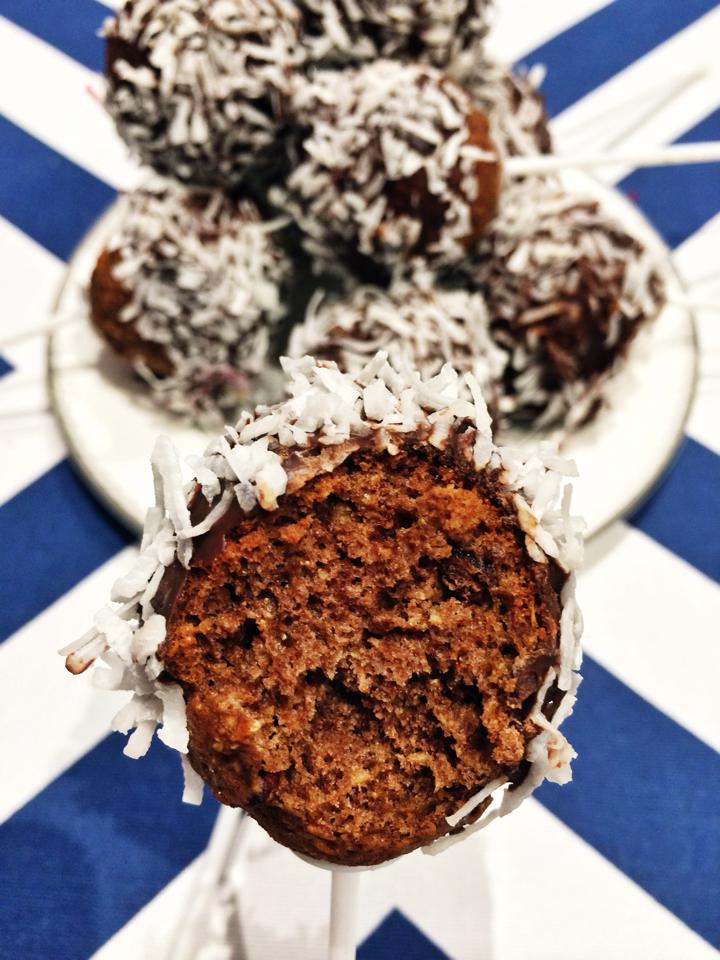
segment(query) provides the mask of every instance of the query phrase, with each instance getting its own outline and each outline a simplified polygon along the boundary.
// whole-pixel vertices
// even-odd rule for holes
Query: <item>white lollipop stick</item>
[[[332,878],[330,922],[328,960],[355,960],[356,954],[358,889],[361,873],[354,871],[333,871]]]
[[[674,298],[669,301],[669,305],[675,307],[691,311],[711,311],[720,312],[720,300],[707,300],[689,297],[690,298]]]
[[[64,320],[53,319],[45,323],[33,326],[4,337],[0,337],[0,352],[17,344],[24,342],[34,337],[39,336],[48,335],[73,318],[68,317]]]
[[[504,163],[505,171],[512,177],[546,174],[561,171],[568,168],[589,170],[610,166],[649,167],[720,162],[720,141],[698,143],[676,144],[649,150],[637,150],[569,155],[546,155],[510,157]]]
[[[207,927],[213,907],[217,905],[227,873],[237,852],[237,846],[245,824],[244,812],[222,806],[219,811],[209,842],[200,865],[200,872],[190,894],[168,953],[167,960],[196,960],[203,945],[208,940]]]
[[[677,74],[664,81],[615,99],[613,103],[605,106],[600,110],[589,114],[584,111],[581,116],[573,118],[572,122],[566,129],[563,140],[574,143],[590,136],[597,144],[598,130],[607,125],[609,117],[613,119],[613,128],[618,117],[623,124],[622,128],[616,128],[609,139],[603,138],[604,142],[597,146],[603,150],[609,150],[619,145],[629,136],[636,133],[649,121],[655,118],[661,105],[666,108],[691,88],[715,75],[708,65],[703,65],[694,70]],[[639,108],[640,112],[633,111],[633,107]]]

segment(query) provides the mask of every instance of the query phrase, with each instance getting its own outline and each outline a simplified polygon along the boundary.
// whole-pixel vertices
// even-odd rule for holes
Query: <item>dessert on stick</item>
[[[582,553],[581,524],[570,516],[570,488],[562,492],[562,474],[573,470],[545,446],[526,459],[493,445],[489,417],[476,380],[445,367],[434,379],[396,370],[380,352],[355,378],[312,358],[286,362],[290,400],[243,417],[193,463],[195,479],[184,488],[176,454],[161,440],[153,457],[158,504],[149,511],[140,559],[113,590],[113,604],[99,613],[95,629],[68,653],[68,668],[77,673],[101,656],[101,684],[133,690],[133,697],[116,721],[116,729],[135,730],[127,747],[132,756],[144,753],[159,722],[161,738],[183,752],[191,794],[199,773],[224,804],[244,807],[276,840],[311,858],[344,865],[376,865],[469,827],[505,787],[500,811],[507,812],[545,778],[566,782],[573,751],[557,728],[572,708],[578,681],[580,618],[575,601],[573,572]]]
[[[250,381],[266,366],[273,332],[285,313],[283,286],[290,274],[290,262],[271,236],[280,224],[262,222],[256,207],[248,201],[236,202],[219,190],[191,190],[173,182],[158,178],[123,198],[117,227],[100,255],[91,279],[89,295],[92,323],[117,356],[128,362],[151,388],[153,399],[170,411],[214,420],[236,410],[247,393]]]
[[[121,136],[139,160],[162,174],[195,184],[231,187],[273,159],[292,81],[303,55],[298,40],[299,13],[287,0],[127,0],[105,25],[108,90],[106,104]]]
[[[500,214],[456,279],[461,289],[472,288],[484,294],[493,343],[509,355],[499,387],[498,416],[501,421],[542,425],[583,423],[598,407],[603,383],[622,362],[639,331],[655,319],[665,304],[664,284],[653,255],[590,198],[568,192],[559,180],[530,178],[506,189]]]
[[[460,261],[485,230],[497,211],[501,173],[498,153],[489,132],[488,118],[461,88],[435,68],[381,59],[353,71],[319,71],[310,81],[299,84],[292,102],[293,120],[300,128],[298,160],[284,187],[275,191],[275,198],[303,230],[306,249],[321,261],[345,260],[353,268],[363,258],[388,271],[416,256],[435,263]]]
[[[398,368],[417,369],[424,377],[433,377],[447,362],[460,373],[470,372],[481,386],[485,399],[493,413],[497,402],[497,391],[509,359],[508,351],[496,345],[491,336],[488,309],[481,292],[441,287],[432,272],[418,269],[409,277],[398,277],[387,291],[371,286],[358,286],[348,296],[316,296],[310,304],[304,321],[293,329],[288,349],[289,356],[299,358],[307,355],[336,362],[341,370],[357,375],[379,350],[387,352],[391,363]]]

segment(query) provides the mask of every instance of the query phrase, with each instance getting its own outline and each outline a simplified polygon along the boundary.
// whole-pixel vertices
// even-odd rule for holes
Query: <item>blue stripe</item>
[[[716,581],[720,583],[720,456],[689,437],[685,442],[675,463],[652,498],[628,520],[633,525]]]
[[[146,759],[137,763],[122,756],[120,737],[110,736],[0,827],[0,870],[3,892],[0,902],[0,956],[15,960],[86,960],[142,908],[205,848],[217,806],[207,800],[200,809],[180,803],[181,775],[178,755],[157,744]]]
[[[717,6],[717,0],[683,0],[676,2],[665,0],[615,0],[606,6],[523,57],[522,64],[542,63],[548,67],[548,75],[542,87],[551,116],[557,115]]]
[[[12,365],[4,358],[0,355],[0,378],[8,374],[14,369]]]
[[[627,687],[592,660],[585,660],[580,702],[565,731],[580,755],[575,763],[573,784],[560,789],[552,785],[543,786],[537,795],[544,805],[603,855],[709,942],[720,948],[720,803],[720,756]],[[692,657],[692,638],[678,635],[678,656]]]
[[[358,950],[358,960],[411,960],[448,960],[448,956],[436,946],[407,919],[401,912],[394,910],[366,940]]]
[[[115,197],[115,192],[107,185],[31,136],[5,118],[0,116],[0,214],[47,249],[62,259],[68,259],[80,240]]]
[[[58,465],[0,507],[0,570],[12,578],[12,588],[6,591],[0,610],[0,641],[4,640],[72,588],[90,573],[131,542],[131,536],[108,515],[80,481],[67,460]]]
[[[0,14],[93,70],[101,70],[103,65],[103,44],[97,34],[104,21],[112,13],[107,7],[92,0],[62,0],[61,11],[58,7],[57,0],[0,0]]]
[[[619,189],[627,194],[636,202],[662,235],[669,246],[674,249],[695,233],[720,211],[720,167],[717,163],[671,167],[661,167],[642,169],[634,172],[619,184]],[[682,136],[677,142],[697,142],[720,139],[720,108]]]

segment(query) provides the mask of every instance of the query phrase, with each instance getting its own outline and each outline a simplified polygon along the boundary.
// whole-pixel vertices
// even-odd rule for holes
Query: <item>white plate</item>
[[[57,304],[58,327],[49,340],[48,363],[52,402],[78,468],[101,500],[131,529],[140,530],[153,493],[148,459],[157,436],[169,435],[183,456],[202,452],[209,435],[153,407],[142,388],[104,346],[89,324],[86,290],[94,264],[118,214],[114,207],[86,237],[73,259]],[[563,452],[577,462],[581,478],[575,483],[574,511],[585,517],[590,537],[633,509],[648,495],[671,461],[681,441],[694,394],[697,371],[697,347],[693,317],[687,310],[669,305],[650,329],[638,339],[623,370],[608,384],[606,405],[593,423],[572,435],[565,443]],[[582,173],[565,175],[568,188],[598,197],[605,210],[656,253],[666,280],[670,300],[681,300],[684,292],[667,247],[638,210],[624,196]],[[522,446],[537,442],[537,434],[519,438]]]

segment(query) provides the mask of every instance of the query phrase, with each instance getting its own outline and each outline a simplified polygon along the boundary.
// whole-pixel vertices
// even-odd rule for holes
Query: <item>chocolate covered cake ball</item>
[[[509,156],[552,152],[552,140],[544,99],[539,89],[544,73],[543,69],[535,69],[526,74],[518,73],[496,62],[484,58],[473,66],[463,85],[479,108],[483,110],[489,119],[491,134],[499,150]]]
[[[461,282],[485,293],[494,340],[512,357],[505,371],[500,413],[510,421],[547,425],[562,422],[572,425],[585,421],[598,410],[603,384],[621,362],[638,331],[658,315],[664,304],[665,290],[654,256],[601,208],[595,199],[571,194],[558,180],[531,178],[507,190],[501,211],[470,270],[461,272]]]
[[[249,378],[260,372],[266,360],[273,332],[285,312],[280,288],[291,270],[285,256],[274,243],[271,234],[276,225],[261,222],[257,209],[250,202],[235,202],[219,191],[193,191],[167,181],[157,181],[124,197],[117,228],[97,262],[90,284],[91,319],[96,329],[117,355],[128,362],[152,388],[153,399],[173,412],[212,417],[235,410],[247,391]]]
[[[158,504],[148,515],[141,557],[132,571],[114,586],[114,602],[96,618],[96,626],[70,654],[67,666],[78,673],[99,655],[107,662],[104,685],[135,689],[134,697],[116,720],[116,729],[135,729],[127,750],[134,756],[147,750],[155,725],[162,722],[161,737],[185,754],[189,795],[199,774],[223,804],[242,807],[280,842],[308,857],[345,865],[375,865],[509,811],[546,778],[565,783],[573,753],[557,726],[572,709],[578,682],[580,618],[574,599],[572,572],[582,550],[577,523],[569,515],[569,488],[561,497],[563,463],[545,447],[524,461],[494,446],[479,385],[447,368],[430,381],[391,367],[381,352],[354,378],[309,358],[284,363],[291,378],[288,402],[245,416],[196,461],[197,480],[183,491],[178,460],[166,440],[159,442],[153,461]]]
[[[119,132],[139,159],[164,174],[198,185],[234,185],[250,171],[273,161],[277,149],[278,125],[282,118],[294,71],[302,59],[297,36],[299,17],[296,7],[287,0],[127,0],[106,27],[106,66],[109,83],[107,105]]]
[[[338,66],[386,58],[425,62],[457,74],[464,74],[477,56],[477,51],[488,30],[488,0],[352,0],[297,0],[303,19],[303,41],[307,49],[310,62]]]
[[[299,358],[307,355],[336,362],[341,370],[357,375],[379,350],[385,350],[394,366],[419,370],[423,376],[433,377],[448,363],[459,372],[470,372],[477,380],[490,407],[494,408],[499,384],[508,361],[508,354],[496,345],[490,336],[488,312],[483,295],[462,290],[445,290],[438,287],[432,274],[423,271],[407,279],[397,280],[387,292],[375,287],[358,287],[347,297],[325,297],[318,294],[311,302],[304,322],[294,328],[288,350],[290,356]]]
[[[301,146],[298,164],[289,176],[284,194],[277,197],[303,230],[307,249],[323,263],[343,257],[355,266],[362,257],[388,269],[418,255],[438,262],[453,263],[464,257],[496,213],[501,175],[500,166],[485,115],[476,108],[463,90],[434,68],[382,60],[352,71],[320,73],[299,88],[292,104],[296,120],[308,130]]]

